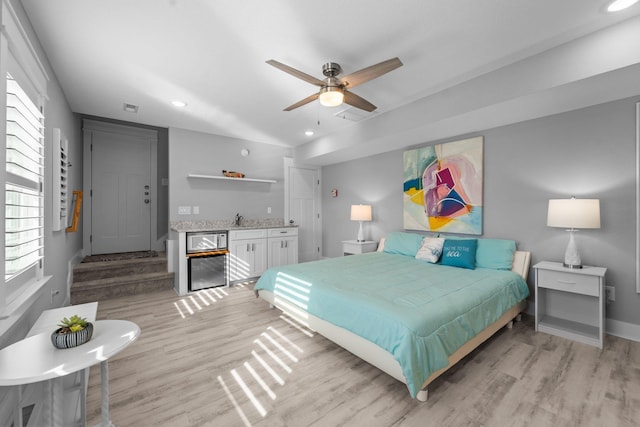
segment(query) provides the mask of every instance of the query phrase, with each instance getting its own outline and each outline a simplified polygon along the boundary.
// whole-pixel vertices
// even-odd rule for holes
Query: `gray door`
[[[150,241],[151,216],[150,201],[150,183],[151,149],[149,140],[141,137],[106,132],[92,131],[91,163],[91,210],[92,214],[91,229],[91,254],[100,254],[149,250],[151,246]]]

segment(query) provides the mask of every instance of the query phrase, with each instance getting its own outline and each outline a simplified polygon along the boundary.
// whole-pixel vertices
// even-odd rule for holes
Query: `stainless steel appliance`
[[[189,291],[193,291],[218,286],[225,286],[229,284],[228,271],[227,231],[217,231],[215,232],[201,232],[187,233],[188,280],[188,287]]]
[[[198,253],[219,250],[227,249],[227,239],[228,231],[218,231],[214,232],[187,232],[187,253]]]

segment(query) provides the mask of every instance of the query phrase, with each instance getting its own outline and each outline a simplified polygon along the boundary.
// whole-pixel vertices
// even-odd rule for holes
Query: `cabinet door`
[[[237,240],[230,242],[230,281],[241,280],[259,276],[266,270],[267,262],[267,254],[266,239],[249,239],[245,240]]]
[[[293,237],[285,238],[286,264],[298,264],[298,240],[297,235]]]
[[[254,277],[259,276],[267,269],[267,239],[256,239],[251,242],[252,244],[251,248],[252,252],[252,269],[250,277]]]
[[[269,252],[268,253],[268,266],[271,267],[298,263],[298,240],[296,235],[291,237],[275,238],[268,239]]]
[[[229,256],[230,280],[232,281],[245,279],[252,276],[249,275],[251,270],[251,257],[250,244],[248,240],[238,240],[230,242],[229,247],[230,252]]]
[[[270,268],[276,266],[283,265],[282,259],[282,253],[281,248],[283,244],[283,239],[279,238],[268,238],[268,267]]]

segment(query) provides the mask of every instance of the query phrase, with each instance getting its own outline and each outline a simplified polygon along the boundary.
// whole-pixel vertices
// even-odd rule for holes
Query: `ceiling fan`
[[[351,92],[350,89],[389,72],[403,65],[401,61],[396,57],[365,68],[340,78],[336,77],[343,72],[339,64],[330,62],[323,65],[322,72],[326,78],[321,80],[277,61],[272,59],[265,62],[283,71],[320,88],[319,92],[307,97],[284,109],[284,111],[290,111],[318,99],[323,106],[337,106],[345,103],[368,112],[373,112],[377,107],[363,98]]]

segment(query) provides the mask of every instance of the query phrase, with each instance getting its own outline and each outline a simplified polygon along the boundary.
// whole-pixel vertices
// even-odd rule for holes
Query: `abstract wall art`
[[[483,136],[410,150],[404,152],[404,228],[410,230],[418,230],[478,235],[482,235],[483,161]]]

